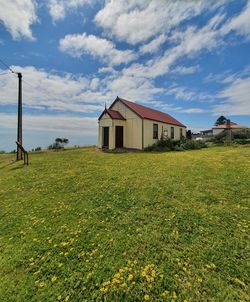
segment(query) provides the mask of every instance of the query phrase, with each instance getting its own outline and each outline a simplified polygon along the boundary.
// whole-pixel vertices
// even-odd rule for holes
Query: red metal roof
[[[115,110],[110,109],[106,109],[107,113],[109,114],[112,119],[116,119],[125,120],[125,119],[121,114],[121,113]]]
[[[168,114],[164,113],[160,111],[149,108],[120,98],[118,96],[115,101],[121,100],[120,101],[123,103],[138,115],[142,118],[165,123],[179,126],[183,127],[187,127],[181,123],[177,120]],[[114,103],[110,106],[112,107],[112,106]]]
[[[100,120],[103,115],[103,114],[107,113],[110,117],[111,119],[126,120],[121,114],[121,113],[115,110],[109,109],[105,109],[100,116],[99,119]]]

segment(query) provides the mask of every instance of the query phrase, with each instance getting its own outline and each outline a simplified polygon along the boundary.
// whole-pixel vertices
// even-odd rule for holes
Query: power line
[[[14,71],[11,67],[0,58],[0,62],[13,74],[13,76],[17,77],[18,73],[19,72]],[[50,94],[45,90],[44,89],[43,87],[39,87],[39,93],[40,92],[41,92],[45,95],[43,96],[49,97],[53,99],[57,99],[57,97]],[[35,90],[38,90],[38,87],[36,87],[32,85],[28,82],[27,81],[27,80],[22,79],[22,81]],[[7,72],[3,72],[5,73],[0,74],[0,76],[9,73]]]
[[[7,67],[7,70],[8,68],[11,72],[16,74],[18,72],[16,72],[8,65],[1,59],[0,58],[0,62],[6,67]]]

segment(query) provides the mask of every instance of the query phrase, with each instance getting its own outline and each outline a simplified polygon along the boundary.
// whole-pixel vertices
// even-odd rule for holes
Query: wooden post
[[[226,123],[227,133],[227,138],[228,142],[231,142],[232,140],[232,134],[231,127],[231,123],[230,119],[227,119]]]
[[[22,75],[21,73],[17,73],[18,75],[18,114],[17,131],[17,141],[21,146],[22,144]],[[17,146],[17,155],[16,157],[17,161],[22,159],[22,152],[18,144]]]

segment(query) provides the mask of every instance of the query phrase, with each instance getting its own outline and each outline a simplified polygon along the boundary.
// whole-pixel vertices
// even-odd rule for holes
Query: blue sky
[[[29,149],[39,146],[46,147],[57,137],[68,137],[71,145],[95,144],[97,140],[97,118],[103,110],[105,102],[109,104],[118,96],[171,114],[194,131],[211,128],[217,117],[223,115],[240,124],[250,126],[250,1],[242,0],[193,1],[141,0],[124,1],[120,0],[50,0],[46,1],[24,0],[0,1],[0,58],[15,70],[23,73],[23,109],[24,145]],[[17,100],[17,78],[0,63],[0,150],[10,150],[15,149]]]

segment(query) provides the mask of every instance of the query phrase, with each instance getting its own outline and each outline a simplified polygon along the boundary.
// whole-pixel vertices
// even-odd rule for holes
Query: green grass
[[[248,233],[250,190],[250,147],[217,147],[197,151],[158,153],[130,153],[116,154],[99,152],[92,149],[79,149],[60,152],[48,152],[30,155],[31,166],[25,167],[20,163],[10,162],[15,155],[0,155],[0,301],[133,301],[248,301],[249,256]]]

